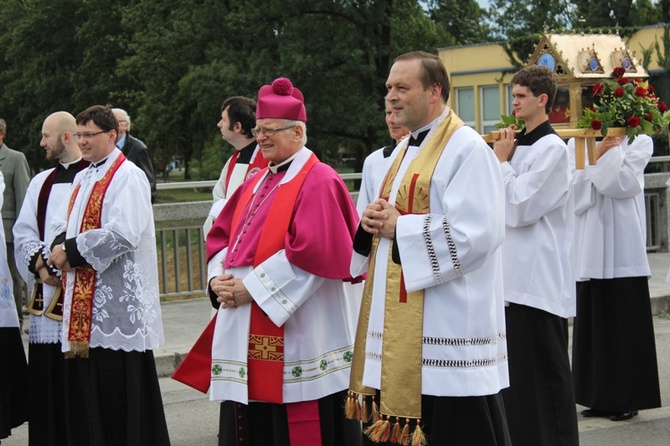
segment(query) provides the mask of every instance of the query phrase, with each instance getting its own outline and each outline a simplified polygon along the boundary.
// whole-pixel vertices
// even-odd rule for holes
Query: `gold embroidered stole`
[[[91,333],[92,311],[96,277],[96,271],[88,264],[75,270],[70,316],[68,340],[70,344],[70,351],[65,353],[66,358],[80,357],[87,358],[88,354]],[[93,188],[84,212],[79,234],[101,227],[102,205],[104,197],[114,175],[126,158],[122,152],[101,179],[96,182]],[[70,199],[68,209],[68,222],[79,191],[81,183],[77,183]],[[67,284],[67,276],[63,274],[63,288],[65,291]]]
[[[368,400],[364,397],[362,411],[351,410],[352,401],[357,401],[359,395],[374,395],[376,390],[363,386],[362,381],[366,352],[366,342],[374,282],[375,260],[379,244],[379,236],[374,236],[356,336],[347,414],[350,418],[353,413],[360,413],[364,422],[370,421],[370,415],[374,423],[365,433],[374,441],[391,441],[401,444],[409,444],[409,426],[412,419],[415,427],[412,442],[423,435],[420,428],[422,386],[421,381],[422,363],[423,309],[424,290],[407,293],[402,272],[402,266],[392,262],[392,243],[388,252],[382,354],[381,360],[380,417],[376,412],[376,402],[372,398],[372,414],[366,406]],[[395,206],[401,215],[412,214],[427,214],[430,210],[430,182],[435,168],[452,134],[464,124],[459,117],[451,112],[442,122],[437,124],[433,136],[427,140],[415,159],[411,161],[397,192]],[[394,181],[407,150],[406,145],[396,157],[385,178],[382,186],[381,197],[388,200]],[[404,426],[400,432],[400,424]]]

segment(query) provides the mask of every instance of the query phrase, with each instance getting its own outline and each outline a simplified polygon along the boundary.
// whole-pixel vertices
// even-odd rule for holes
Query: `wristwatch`
[[[64,241],[61,245],[61,248],[63,252],[66,252],[66,246]]]

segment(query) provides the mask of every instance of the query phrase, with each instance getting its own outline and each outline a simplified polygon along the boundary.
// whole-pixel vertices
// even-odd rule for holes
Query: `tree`
[[[432,0],[428,3],[430,17],[442,31],[445,35],[443,46],[462,45],[486,42],[490,40],[491,36],[491,27],[489,23],[486,19],[486,10],[480,6],[476,0]]]
[[[624,27],[649,25],[657,22],[660,14],[660,7],[654,6],[650,0],[573,0],[577,7],[576,14],[584,17],[586,26],[592,28],[607,28],[612,29],[617,26]]]
[[[65,0],[0,1],[0,22],[2,66],[0,73],[0,83],[3,87],[0,93],[0,115],[7,121],[8,127],[7,143],[15,149],[23,151],[32,169],[41,170],[47,163],[39,144],[42,122],[49,113],[59,110],[71,110],[73,106],[72,96],[75,90],[70,78],[80,59],[75,39],[75,27],[62,25],[72,23],[77,11],[77,2]]]
[[[488,10],[489,18],[494,24],[494,32],[497,37],[511,39],[541,33],[547,30],[556,30],[571,26],[574,19],[573,8],[571,0],[494,0]]]

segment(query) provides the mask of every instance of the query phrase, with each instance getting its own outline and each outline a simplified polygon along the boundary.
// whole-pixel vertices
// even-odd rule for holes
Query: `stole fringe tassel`
[[[374,395],[372,397],[372,421],[375,422],[379,421],[380,417],[379,408]]]
[[[398,443],[404,446],[411,446],[410,444],[411,438],[409,432],[410,419],[406,419],[406,421],[403,428],[399,438]]]
[[[72,359],[78,357],[88,359],[89,357],[89,344],[86,342],[70,342],[70,351],[64,353],[64,359]]]
[[[410,435],[410,418],[405,419],[404,424],[401,429],[401,418],[385,415],[381,415],[380,419],[367,428],[364,432],[372,442],[377,443],[386,442],[390,440],[390,442],[404,446],[427,446],[427,440],[423,431],[420,425],[420,420],[416,420],[416,425]]]
[[[420,420],[417,420],[417,424],[413,433],[411,442],[412,446],[425,446],[427,445],[427,441],[423,432],[420,426]]]
[[[375,423],[380,420],[379,409],[375,395],[360,395],[352,391],[348,391],[347,397],[345,403],[344,409],[345,417],[349,419],[363,421],[365,424],[370,422]]]
[[[358,400],[358,395],[353,392],[349,391],[348,394],[345,405],[345,417],[349,419],[360,420],[360,417],[356,415],[359,413],[360,415],[360,406]]]
[[[370,402],[368,401],[368,397],[364,396],[363,395],[362,408],[362,419],[363,423],[368,423],[370,420],[371,415],[370,412]]]
[[[396,420],[391,431],[391,442],[395,443],[399,443],[400,424],[398,420],[396,418]]]

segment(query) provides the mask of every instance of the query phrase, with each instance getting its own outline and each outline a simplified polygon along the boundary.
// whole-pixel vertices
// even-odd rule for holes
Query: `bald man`
[[[60,111],[48,116],[43,123],[41,145],[45,151],[46,158],[57,163],[55,167],[42,172],[35,176],[29,185],[18,218],[14,227],[15,253],[18,270],[27,284],[32,296],[27,306],[30,317],[29,344],[29,429],[30,445],[46,445],[67,444],[63,415],[63,355],[61,351],[62,301],[60,272],[48,266],[47,262],[50,252],[49,241],[53,239],[48,223],[62,203],[66,199],[76,173],[89,165],[83,158],[74,135],[77,129],[74,116],[66,112]]]
[[[119,124],[119,131],[116,146],[120,149],[127,159],[131,161],[145,173],[151,187],[151,202],[154,203],[156,196],[156,184],[154,168],[147,148],[144,142],[130,135],[131,120],[129,115],[125,110],[118,108],[113,108],[112,111]]]

